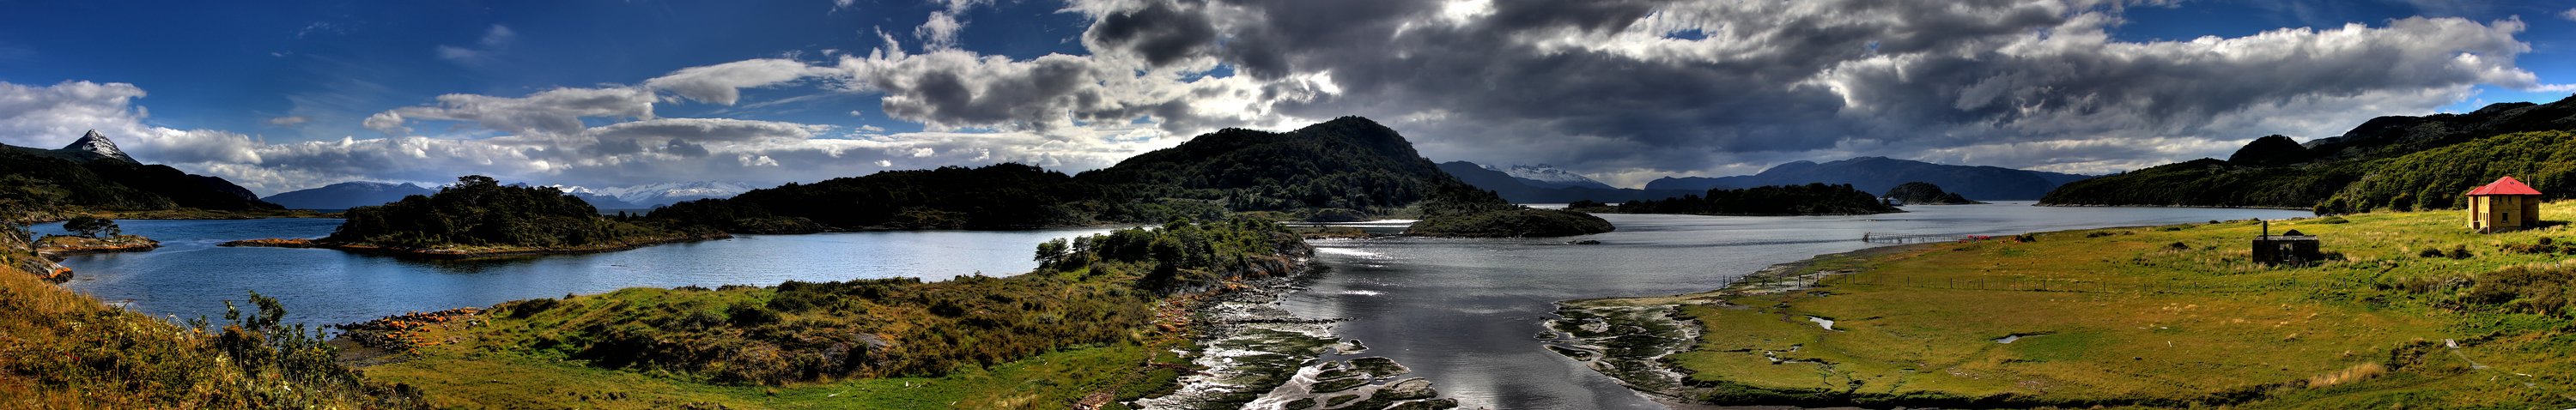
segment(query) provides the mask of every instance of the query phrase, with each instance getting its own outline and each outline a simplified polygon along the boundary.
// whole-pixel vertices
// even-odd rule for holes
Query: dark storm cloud
[[[1108,2],[1080,8],[1097,16],[1091,44],[1098,53],[1139,55],[1158,66],[1208,57],[1264,82],[1270,110],[1299,119],[1358,114],[1396,123],[1431,155],[1468,159],[1575,164],[1579,171],[1697,172],[1722,164],[1810,155],[1868,154],[2001,161],[1994,165],[2108,167],[2201,155],[2238,138],[2271,133],[2326,133],[2389,110],[2425,110],[2460,99],[2476,83],[2523,88],[2542,86],[2512,60],[2529,48],[2513,38],[2523,27],[2519,20],[2403,19],[2373,25],[2273,31],[2247,37],[2128,43],[2108,38],[2127,3],[2110,1],[1982,0],[1943,2],[1828,1],[1764,2],[1612,1],[1230,1],[1206,2]],[[1332,93],[1294,93],[1316,88],[1317,76],[1328,76]],[[1693,30],[1699,39],[1666,36]]]
[[[1135,53],[1156,66],[1168,65],[1203,52],[1207,48],[1213,47],[1216,40],[1216,28],[1205,13],[1196,10],[1202,6],[1196,4],[1158,3],[1147,4],[1140,9],[1109,14],[1099,17],[1086,33],[1085,38],[1096,49],[1117,49]]]
[[[692,143],[687,141],[674,139],[668,143],[664,149],[665,152],[684,157],[691,158],[704,157],[710,155],[710,151],[701,144]]]

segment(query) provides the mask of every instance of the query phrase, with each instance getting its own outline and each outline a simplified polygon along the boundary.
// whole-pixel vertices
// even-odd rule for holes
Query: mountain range
[[[1500,171],[1510,176],[1521,180],[1522,184],[1545,188],[1566,188],[1570,187],[1602,189],[1616,189],[1615,187],[1597,181],[1585,176],[1571,172],[1546,164],[1540,164],[1535,166],[1523,165],[1511,165],[1505,168],[1495,168],[1491,166],[1481,166],[1486,169]]]
[[[189,174],[168,166],[142,163],[121,150],[106,135],[90,130],[62,149],[45,149],[0,145],[0,199],[9,199],[41,209],[76,207],[94,210],[132,211],[188,208],[223,211],[253,211],[282,209],[277,205],[262,201],[250,191],[218,177]]]
[[[1662,190],[1645,190],[1616,188],[1579,175],[1543,165],[1537,167],[1513,166],[1506,169],[1521,171],[1517,173],[1464,161],[1453,161],[1439,164],[1440,169],[1475,187],[1491,191],[1514,203],[1567,203],[1586,200],[1615,203],[1636,200],[1650,200],[1677,197],[1688,194],[1700,194],[1706,191]]]
[[[728,198],[758,188],[749,184],[724,181],[695,181],[648,184],[606,188],[560,187],[567,192],[591,201],[595,207],[602,209],[635,209],[648,208],[701,199],[719,199]]]
[[[1699,192],[1711,189],[1735,189],[1764,186],[1799,185],[1811,183],[1848,184],[1861,191],[1881,193],[1906,182],[1927,182],[1972,200],[2038,200],[2061,185],[2090,178],[2091,176],[1984,166],[1949,165],[1881,157],[1859,157],[1823,163],[1795,161],[1778,165],[1753,175],[1721,177],[1667,177],[1648,182],[1645,189]]]
[[[429,195],[435,193],[434,189],[407,183],[398,183],[356,181],[333,184],[316,188],[287,192],[269,196],[262,199],[291,209],[338,210],[389,203],[411,195]]]

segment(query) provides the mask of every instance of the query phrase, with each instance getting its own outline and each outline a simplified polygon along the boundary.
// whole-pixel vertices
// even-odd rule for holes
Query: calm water
[[[2309,216],[2300,211],[2169,208],[2077,208],[2033,207],[2023,202],[1987,205],[1917,206],[1902,214],[1823,217],[1723,217],[1651,215],[1601,215],[1619,226],[1616,232],[1579,238],[1600,240],[1600,245],[1566,245],[1565,239],[1439,239],[1419,238],[1319,241],[1321,263],[1330,269],[1306,291],[1289,296],[1283,305],[1304,318],[1347,318],[1337,326],[1339,337],[1361,339],[1370,349],[1364,355],[1389,357],[1409,367],[1468,408],[1605,409],[1662,407],[1601,375],[1546,350],[1534,339],[1558,300],[1699,292],[1722,286],[1732,278],[1774,264],[1873,246],[1857,240],[1866,232],[1913,234],[2002,234],[2099,227],[2164,224],[2250,218],[2286,218]]]
[[[732,284],[767,286],[790,280],[823,281],[897,277],[944,279],[966,274],[1011,275],[1034,269],[1033,246],[1048,239],[1106,232],[1106,228],[1015,231],[941,231],[840,233],[805,235],[743,235],[734,239],[654,246],[612,253],[477,261],[434,261],[363,255],[323,249],[227,248],[214,245],[236,239],[325,236],[341,222],[337,219],[262,219],[258,220],[119,220],[125,232],[161,240],[163,247],[149,252],[76,256],[64,261],[77,275],[64,286],[153,315],[221,318],[224,300],[243,301],[251,290],[281,300],[290,311],[288,321],[313,324],[346,323],[407,312],[485,306],[511,300],[605,292],[630,287],[718,286]],[[59,223],[34,227],[43,233],[62,233]]]

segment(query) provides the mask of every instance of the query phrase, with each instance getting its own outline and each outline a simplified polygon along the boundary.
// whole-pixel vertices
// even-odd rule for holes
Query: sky
[[[1797,1],[1534,0],[999,0],[258,2],[0,2],[0,143],[53,149],[98,129],[140,160],[226,178],[264,195],[346,181],[441,182],[472,173],[537,184],[609,187],[684,181],[809,182],[890,170],[1017,161],[1077,173],[1226,127],[1281,131],[1352,114],[1394,127],[1434,161],[1553,165],[1626,187],[1664,176],[1748,174],[1782,162],[1872,156],[2077,173],[2112,173],[2227,153],[2258,136],[2332,137],[2374,116],[2466,112],[2497,102],[2555,102],[2576,92],[2576,7],[2571,2],[2111,0]]]

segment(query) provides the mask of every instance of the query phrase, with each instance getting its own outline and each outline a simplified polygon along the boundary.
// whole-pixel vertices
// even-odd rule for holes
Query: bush
[[[741,327],[752,327],[779,322],[781,318],[779,314],[760,304],[736,304],[727,309],[727,315],[733,325]]]
[[[2570,284],[2576,284],[2576,270],[2564,264],[2511,266],[2478,277],[2460,302],[2471,307],[2500,307],[2512,312],[2538,314],[2564,318],[2576,316],[2576,293],[2571,293]]]

